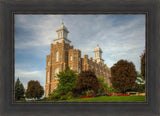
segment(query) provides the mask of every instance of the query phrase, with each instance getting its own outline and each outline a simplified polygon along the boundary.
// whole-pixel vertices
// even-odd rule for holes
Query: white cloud
[[[16,37],[17,41],[21,41],[19,43],[15,45],[15,48],[24,49],[28,48],[29,47],[38,47],[49,46],[52,41],[53,43],[53,38],[54,40],[57,36],[56,32],[55,31],[60,23],[58,23],[60,19],[54,18],[56,16],[40,16],[40,18],[38,18],[35,16],[28,15],[30,16],[22,15],[17,15],[16,17],[16,21],[15,25],[19,27],[24,30],[29,30],[33,32],[31,38],[32,39],[28,38],[27,37],[28,41],[26,39],[26,43],[20,40],[24,38],[20,38]],[[29,36],[31,35],[26,35]],[[56,25],[58,26],[55,26]]]

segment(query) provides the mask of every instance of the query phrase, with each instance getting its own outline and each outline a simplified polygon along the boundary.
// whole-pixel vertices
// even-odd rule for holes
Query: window
[[[72,55],[71,57],[70,55],[70,61],[74,60],[73,59]]]
[[[79,62],[81,60],[80,56],[79,58]]]
[[[50,65],[50,62],[48,60],[48,65]]]
[[[59,52],[57,50],[56,55],[56,62],[58,62],[59,58]]]
[[[49,70],[47,73],[47,82],[48,84],[50,79],[49,78]]]
[[[66,39],[67,37],[67,33],[63,33],[63,35]]]
[[[55,71],[55,80],[58,80],[57,74],[59,73],[59,68],[56,68]]]
[[[60,38],[60,33],[58,33],[58,38]]]
[[[61,31],[61,38],[63,34]]]
[[[81,71],[80,66],[78,69],[78,73],[82,72]]]
[[[61,38],[62,36],[62,32],[59,32],[58,34],[58,38]]]
[[[74,68],[70,67],[71,70]]]

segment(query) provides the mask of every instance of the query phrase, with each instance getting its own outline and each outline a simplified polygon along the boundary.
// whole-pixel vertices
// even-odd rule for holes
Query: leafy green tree
[[[113,88],[113,86],[111,86],[109,87],[107,82],[104,81],[106,80],[102,77],[98,77],[99,84],[101,85],[101,94],[103,92],[112,93],[117,91]]]
[[[63,71],[58,74],[57,73],[59,83],[58,84],[57,90],[58,89],[64,93],[62,94],[65,94],[69,92],[70,90],[71,92],[74,87],[75,89],[76,84],[76,80],[78,75],[75,73],[77,72],[69,69],[71,68],[67,67],[65,71]]]
[[[126,61],[128,60],[121,60],[119,61],[111,67],[111,74],[112,76],[111,81],[113,86],[118,92],[122,92],[123,93],[127,91],[128,90],[132,89],[132,88],[134,85],[136,80],[137,74],[134,64],[131,62]]]
[[[100,86],[98,90],[99,95],[100,94],[106,91],[107,91],[108,87],[108,83],[105,83],[105,79],[102,77],[98,77],[99,86]]]
[[[81,92],[86,92],[88,90],[93,90],[96,95],[97,93],[99,88],[100,88],[98,80],[95,74],[95,73],[90,70],[86,71],[83,71],[79,74],[77,79],[76,86],[80,91],[81,89]]]
[[[145,54],[144,52],[141,56],[141,73],[144,79],[145,79]]]
[[[70,69],[68,66],[65,71],[63,71],[58,74],[57,73],[58,80],[59,82],[57,87],[53,92],[53,93],[49,95],[49,99],[52,100],[56,101],[61,100],[65,100],[70,99],[74,96],[73,95],[72,91],[75,89],[77,76],[78,76],[76,71],[70,70]]]
[[[105,80],[103,77],[98,77],[98,79],[99,83],[103,84]]]
[[[23,85],[20,81],[18,77],[15,83],[15,99],[17,100],[21,100],[19,99],[24,98],[24,96],[25,90]]]
[[[141,75],[143,74],[138,74],[137,76],[136,83],[141,84],[145,84],[145,80],[143,76]]]
[[[43,88],[38,81],[36,81],[32,80],[28,82],[28,86],[25,94],[27,98],[30,98],[39,99],[43,96],[44,92],[44,89]]]
[[[144,91],[145,93],[145,80],[143,76],[141,75],[143,74],[138,74],[137,77],[135,85],[133,86],[133,90],[139,92],[143,93]]]

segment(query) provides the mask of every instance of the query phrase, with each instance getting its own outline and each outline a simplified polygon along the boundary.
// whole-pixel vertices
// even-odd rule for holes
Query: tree
[[[137,75],[137,72],[136,72],[134,64],[131,62],[126,61],[128,60],[121,60],[119,61],[111,67],[111,74],[112,76],[111,81],[114,88],[118,91],[123,93],[130,89],[132,89],[132,88],[135,83]]]
[[[135,85],[133,86],[133,90],[139,92],[143,93],[144,91],[145,93],[145,81],[142,75],[143,74],[138,74],[137,77]]]
[[[65,71],[63,71],[58,74],[57,73],[59,83],[58,84],[57,90],[58,89],[64,93],[62,94],[65,94],[69,92],[70,90],[71,92],[73,88],[75,88],[77,76],[79,76],[75,73],[77,72],[69,69],[71,68],[67,67]]]
[[[88,90],[93,90],[95,94],[97,93],[99,88],[100,88],[98,80],[95,74],[95,73],[90,70],[86,71],[82,71],[79,75],[77,79],[76,86],[77,88],[81,90],[81,92],[86,92]]]
[[[98,89],[100,95],[102,93],[106,91],[107,91],[108,87],[108,83],[104,81],[106,80],[102,77],[98,77],[99,87],[100,85],[99,91]]]
[[[105,80],[103,77],[99,77],[97,78],[99,82],[99,83],[103,84]]]
[[[28,82],[28,87],[25,94],[27,98],[30,98],[39,99],[43,96],[44,92],[44,89],[43,88],[38,81],[36,81],[32,80]]]
[[[106,80],[102,77],[98,77],[99,84],[100,84],[102,88],[101,89],[102,93],[103,92],[111,93],[116,92],[114,88],[111,86],[109,87],[107,82],[104,81]]]
[[[17,100],[21,100],[19,99],[24,98],[24,96],[25,90],[23,85],[20,81],[18,77],[15,83],[15,99]]]
[[[77,72],[69,69],[71,68],[67,67],[65,71],[63,71],[58,74],[57,73],[58,80],[59,82],[57,87],[53,92],[53,93],[49,95],[49,99],[52,100],[56,101],[60,100],[64,100],[71,99],[73,97],[73,93],[72,92],[74,89],[76,84],[76,80],[78,75],[76,74]]]
[[[141,73],[144,79],[145,79],[145,51],[141,56]]]

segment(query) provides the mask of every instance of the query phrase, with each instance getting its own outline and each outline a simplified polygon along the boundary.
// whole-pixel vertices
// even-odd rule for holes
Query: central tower
[[[71,41],[67,39],[69,38],[67,37],[69,32],[67,28],[66,27],[63,22],[62,22],[60,26],[58,27],[56,31],[58,36],[54,41],[56,43],[52,44],[51,42],[50,54],[48,56],[47,54],[46,63],[46,78],[45,93],[45,97],[48,97],[48,94],[52,93],[54,89],[56,89],[58,82],[57,74],[60,72],[65,70],[68,65],[68,54],[70,53],[68,53],[70,49],[73,49],[73,46],[70,46]]]
[[[104,63],[104,60],[102,58],[102,51],[98,44],[97,45],[97,46],[94,50],[94,59],[97,63],[101,62]]]
[[[72,41],[68,40],[68,36],[67,38],[69,32],[65,25],[64,26],[63,20],[61,24],[56,31],[58,36],[57,39],[54,40],[54,41],[56,45],[57,42],[62,43],[63,39],[65,43],[69,43]]]

